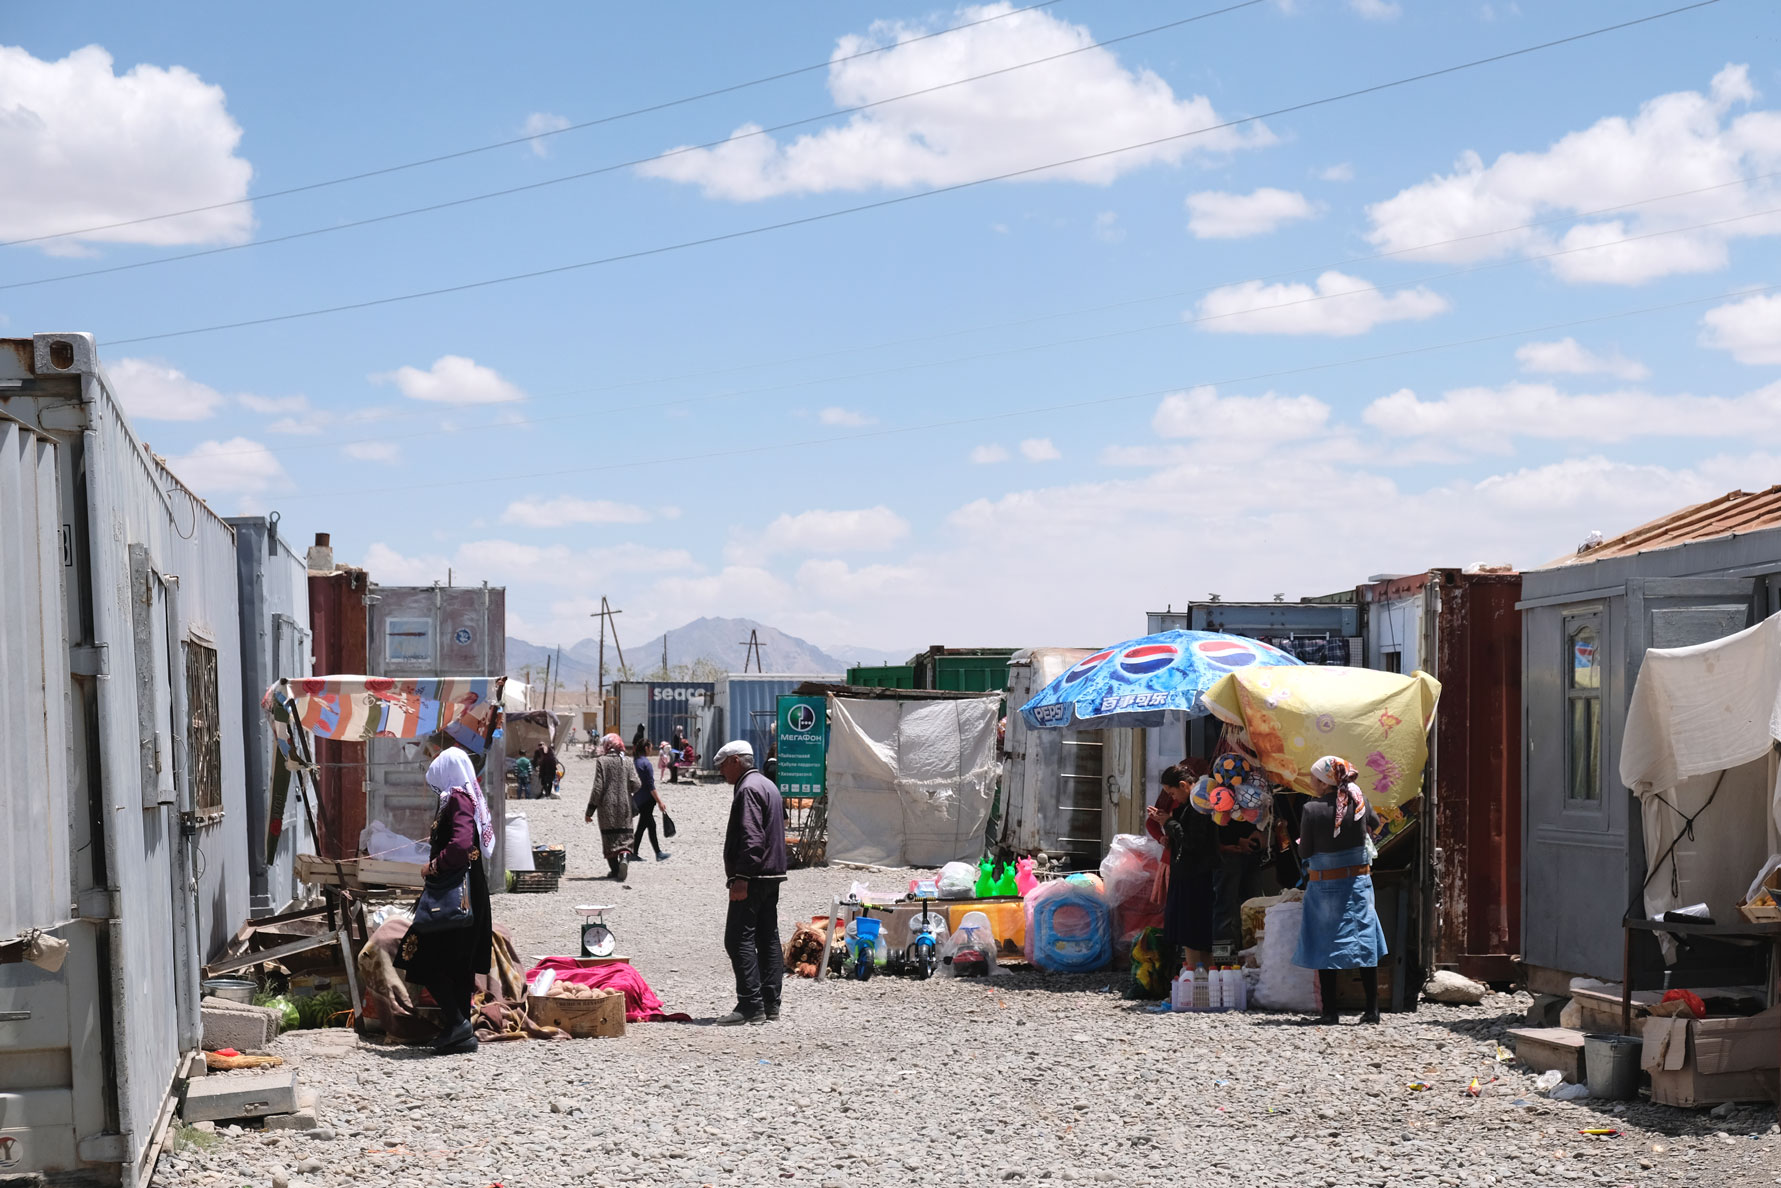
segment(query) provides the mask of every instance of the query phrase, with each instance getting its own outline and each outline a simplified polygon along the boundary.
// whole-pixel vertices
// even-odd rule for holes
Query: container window
[[[1403,660],[1401,651],[1387,651],[1383,653],[1384,670],[1391,673],[1402,673],[1402,666]]]
[[[1567,616],[1565,621],[1566,711],[1567,715],[1566,738],[1567,800],[1595,802],[1601,800],[1601,670],[1599,664],[1599,615]]]
[[[385,629],[386,660],[392,662],[431,663],[434,658],[433,624],[430,619],[418,618],[392,618],[387,621]]]
[[[218,657],[215,649],[199,641],[188,640],[183,643],[187,689],[189,782],[192,791],[195,811],[201,814],[213,814],[222,811],[222,777],[221,718],[218,682]]]

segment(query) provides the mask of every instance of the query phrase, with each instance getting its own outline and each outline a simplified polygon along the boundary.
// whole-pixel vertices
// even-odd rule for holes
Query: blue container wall
[[[677,727],[686,736],[691,737],[695,731],[697,711],[699,707],[710,705],[715,695],[715,684],[710,682],[651,682],[647,688],[647,731],[652,745],[670,739]]]
[[[749,677],[732,676],[729,681],[725,729],[730,739],[746,739],[753,748],[757,763],[764,761],[768,753],[780,695],[792,693],[805,682],[840,683],[842,674],[768,676]]]

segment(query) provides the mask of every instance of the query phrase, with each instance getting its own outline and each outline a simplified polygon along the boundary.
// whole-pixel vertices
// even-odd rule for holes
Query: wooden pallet
[[[377,887],[394,887],[418,890],[424,885],[424,866],[417,864],[367,858],[345,859],[326,859],[311,855],[300,854],[295,858],[299,881],[310,885],[338,887],[355,890]]]

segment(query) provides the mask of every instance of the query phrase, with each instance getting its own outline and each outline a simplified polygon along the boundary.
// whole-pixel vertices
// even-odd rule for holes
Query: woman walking
[[[621,882],[627,876],[632,842],[633,797],[642,784],[637,768],[627,757],[625,741],[615,733],[609,733],[601,741],[592,788],[584,819],[591,824],[598,818],[610,875]]]
[[[440,798],[430,837],[430,858],[424,872],[433,886],[451,883],[447,895],[463,894],[458,887],[467,884],[471,915],[458,926],[427,931],[411,928],[401,945],[395,965],[406,973],[408,980],[426,987],[442,1013],[444,1029],[433,1045],[436,1053],[445,1054],[476,1051],[478,1044],[471,1017],[476,978],[490,971],[492,955],[492,920],[484,857],[494,844],[494,831],[488,805],[467,753],[456,746],[445,749],[428,767],[425,780]]]
[[[659,795],[654,764],[649,757],[646,741],[642,747],[637,748],[633,762],[640,780],[640,787],[633,795],[633,806],[637,816],[637,823],[631,847],[633,854],[641,855],[641,844],[646,832],[650,840],[656,861],[664,861],[672,855],[662,850],[658,836],[655,812],[659,807],[665,821],[667,817],[667,810]]]
[[[1308,869],[1300,935],[1294,965],[1318,971],[1323,1007],[1320,1023],[1336,1024],[1339,1020],[1335,1005],[1337,971],[1352,969],[1359,971],[1366,1002],[1361,1023],[1379,1024],[1377,965],[1388,950],[1375,906],[1368,842],[1379,826],[1379,817],[1367,804],[1357,782],[1357,768],[1339,757],[1327,756],[1314,763],[1310,774],[1318,796],[1304,806],[1297,848]]]

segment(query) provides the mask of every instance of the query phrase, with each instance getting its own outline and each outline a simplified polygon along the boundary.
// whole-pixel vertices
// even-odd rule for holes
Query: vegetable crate
[[[514,893],[551,893],[557,891],[560,877],[559,872],[536,870],[530,871],[509,872],[513,882],[509,889]]]
[[[623,1038],[626,1029],[625,1006],[626,999],[623,993],[557,983],[546,996],[527,994],[527,1013],[534,1022],[559,1028],[576,1038]]]
[[[552,846],[534,846],[532,851],[535,868],[538,872],[562,875],[566,870],[566,850],[561,844]]]

